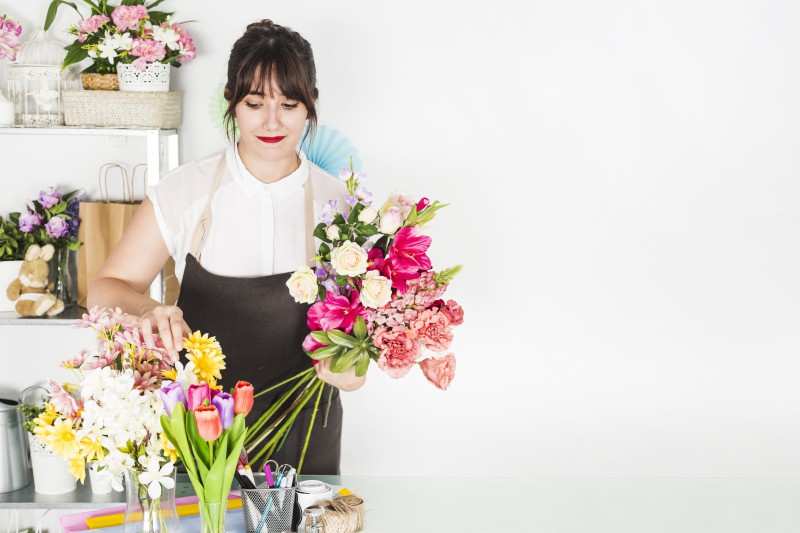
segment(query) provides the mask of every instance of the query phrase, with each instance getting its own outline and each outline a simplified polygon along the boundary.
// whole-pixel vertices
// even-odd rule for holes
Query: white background
[[[364,389],[346,396],[342,470],[345,474],[557,476],[800,476],[798,367],[800,275],[798,240],[800,78],[798,72],[800,5],[795,2],[730,0],[521,2],[367,1],[169,1],[165,3],[195,36],[199,59],[173,72],[173,90],[185,91],[182,162],[198,159],[222,149],[224,141],[212,123],[209,102],[224,76],[228,51],[247,23],[266,17],[300,31],[315,47],[322,123],[340,130],[356,144],[377,198],[396,188],[451,203],[436,220],[432,258],[437,268],[461,262],[466,267],[449,292],[466,310],[466,323],[456,329],[457,379],[446,393],[432,388],[418,372],[394,382],[373,368]],[[97,168],[106,161],[143,162],[143,146],[132,141],[2,136],[0,140],[0,213],[18,210],[44,186],[85,187],[95,195]],[[0,326],[0,392],[11,396],[30,383],[57,374],[56,362],[92,342],[84,333],[65,327]],[[4,1],[0,9],[22,20],[26,38],[44,19],[47,0]],[[74,12],[64,7],[49,35],[67,41],[59,31],[75,21]]]

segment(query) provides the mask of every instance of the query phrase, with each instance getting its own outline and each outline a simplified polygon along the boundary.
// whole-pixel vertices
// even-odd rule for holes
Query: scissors
[[[272,488],[275,482],[275,476],[277,476],[280,468],[278,464],[275,460],[269,459],[264,465],[263,469],[267,483],[267,487]],[[275,466],[275,470],[271,469],[270,463],[273,463]]]

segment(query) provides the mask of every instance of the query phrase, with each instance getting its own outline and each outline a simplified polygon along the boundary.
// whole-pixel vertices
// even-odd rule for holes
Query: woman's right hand
[[[164,346],[170,355],[177,358],[179,352],[183,347],[183,338],[191,335],[191,330],[183,318],[183,311],[175,305],[157,305],[142,313],[140,318],[142,335],[147,347],[155,347],[154,336],[155,332],[159,335]]]

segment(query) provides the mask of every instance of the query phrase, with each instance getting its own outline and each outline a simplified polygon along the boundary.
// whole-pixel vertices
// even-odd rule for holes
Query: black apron
[[[211,223],[211,203],[223,175],[225,160],[224,154],[217,168],[205,209],[196,228],[186,262],[177,305],[181,309],[188,327],[216,337],[226,357],[220,383],[226,391],[242,380],[251,382],[257,393],[312,366],[312,361],[302,350],[302,343],[309,330],[307,323],[308,304],[297,304],[290,295],[286,283],[292,273],[243,278],[216,275],[203,268],[200,263],[202,251]],[[341,444],[342,409],[338,390],[326,384],[302,468],[304,475],[339,475]],[[312,398],[298,415],[280,449],[269,458],[297,467],[311,419],[316,398]],[[307,233],[306,252],[309,258],[314,255],[313,232],[313,205],[310,175],[304,184]],[[249,428],[287,386],[255,399],[254,406],[246,421]],[[322,426],[327,413],[327,423]]]

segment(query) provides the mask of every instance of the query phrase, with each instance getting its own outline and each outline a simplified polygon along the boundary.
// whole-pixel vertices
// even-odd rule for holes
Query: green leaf
[[[208,443],[201,438],[199,434],[194,416],[190,414],[186,417],[186,422],[187,436],[197,459],[199,468],[201,461],[206,470],[210,467],[210,456]],[[201,478],[205,477],[201,471]]]
[[[418,214],[416,206],[417,205],[413,206],[411,211],[408,216],[404,222],[403,226],[412,226],[416,222]]]
[[[384,256],[387,254],[390,243],[390,238],[388,235],[384,235],[375,243],[374,247],[379,249],[383,252]]]
[[[324,331],[312,331],[311,336],[318,342],[326,345],[330,345],[331,341],[328,336],[328,334]]]
[[[209,471],[204,484],[204,489],[205,501],[210,502],[217,502],[224,501],[224,498],[230,489],[230,485],[227,487],[223,487],[223,482],[225,470],[227,463],[227,441],[223,438],[218,448],[214,450],[215,455],[214,462]]]
[[[338,356],[334,356],[329,367],[331,372],[338,373],[347,371],[354,366],[362,350],[358,346]]]
[[[83,17],[82,16],[76,5],[74,3],[61,0],[53,0],[48,8],[44,28],[45,32],[51,26],[55,18],[58,9],[61,4],[67,5],[73,8],[77,12],[79,16]]]
[[[346,222],[344,218],[341,214],[337,213],[334,218],[332,223],[336,225],[342,225],[346,223]]]
[[[334,344],[330,344],[332,345],[322,347],[312,352],[306,352],[310,357],[315,360],[323,360],[331,357],[342,350],[341,346]]]
[[[327,244],[323,242],[319,247],[319,251],[320,255],[325,255],[331,252],[330,248]]]
[[[369,237],[373,236],[379,232],[378,228],[371,224],[359,224],[358,229],[359,233],[364,236]]]
[[[365,339],[367,332],[367,328],[365,322],[361,316],[357,316],[354,325],[353,332],[356,338],[360,340]]]
[[[363,351],[362,354],[358,359],[355,366],[355,373],[357,377],[363,377],[367,372],[369,367],[370,359],[368,355]]]
[[[329,330],[327,333],[330,340],[334,343],[340,346],[348,348],[352,348],[356,346],[356,339],[350,335],[338,330]]]
[[[355,242],[360,246],[363,246],[364,244],[367,240],[367,238],[359,235],[355,238]]]
[[[162,429],[166,425],[170,427],[170,431],[166,436],[173,444],[181,457],[187,470],[191,474],[196,475],[196,467],[190,445],[187,438],[185,426],[185,417],[186,413],[185,408],[182,403],[178,403],[173,410],[172,416],[168,418],[163,414],[161,418],[162,424]]]
[[[345,275],[337,275],[335,281],[336,285],[341,286],[342,286],[346,285],[347,281],[348,281],[349,277]]]
[[[88,50],[85,49],[79,46],[75,46],[67,49],[68,51],[63,61],[61,66],[62,70],[66,68],[71,65],[78,63],[88,57]],[[81,44],[80,42],[75,44]]]
[[[358,202],[353,208],[350,213],[348,217],[347,222],[351,224],[356,223],[358,219],[358,216],[363,209],[364,209],[364,205]]]
[[[319,284],[318,288],[319,292],[318,293],[320,300],[323,301],[326,299],[327,290],[325,286]]]
[[[327,237],[326,230],[325,232],[327,226],[323,223],[319,223],[315,228],[313,232],[313,236],[323,241],[324,242],[329,243],[332,241]]]

